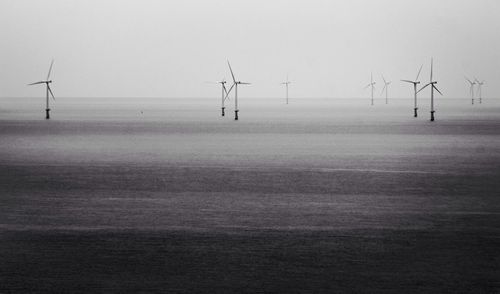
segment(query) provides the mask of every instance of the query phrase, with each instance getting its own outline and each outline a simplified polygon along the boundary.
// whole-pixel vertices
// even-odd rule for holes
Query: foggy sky
[[[484,97],[500,97],[500,89],[497,85],[500,76],[500,0],[420,0],[339,1],[325,0],[256,0],[252,1],[232,0],[133,1],[129,0],[0,0],[0,97],[35,97],[44,95],[43,87],[25,85],[45,78],[51,59],[55,58],[53,91],[59,97],[219,97],[220,88],[204,82],[231,78],[225,60],[230,60],[238,78],[254,84],[240,89],[240,97],[282,97],[285,91],[280,84],[289,73],[291,82],[290,97],[369,97],[369,91],[362,88],[369,82],[371,70],[377,82],[376,97],[380,95],[382,82],[380,74],[393,81],[390,91],[392,97],[411,97],[411,86],[398,80],[415,78],[418,68],[424,63],[421,81],[428,81],[430,57],[435,59],[435,76],[445,97],[466,97],[469,91],[463,74],[485,80]]]

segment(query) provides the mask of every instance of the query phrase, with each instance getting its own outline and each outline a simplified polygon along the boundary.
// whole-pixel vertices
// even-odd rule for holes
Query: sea
[[[472,105],[470,99],[436,98],[436,121],[430,122],[429,98],[419,98],[418,118],[413,117],[413,99],[376,99],[372,107],[368,98],[337,99],[293,98],[285,105],[285,99],[239,97],[239,120],[234,120],[234,100],[227,101],[225,117],[221,116],[221,98],[59,98],[51,103],[51,120],[45,120],[45,98],[0,98],[0,293],[411,293],[500,293],[500,99],[485,98]]]

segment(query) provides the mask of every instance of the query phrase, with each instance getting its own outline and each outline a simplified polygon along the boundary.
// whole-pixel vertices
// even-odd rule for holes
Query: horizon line
[[[56,98],[63,99],[79,99],[92,98],[115,99],[220,99],[220,97],[212,96],[197,97],[193,96],[185,96],[181,97],[169,96],[60,96]],[[289,97],[289,99],[371,99],[371,97],[321,97]],[[43,98],[42,96],[0,96],[0,99],[20,99]],[[283,97],[250,97],[246,96],[245,99],[287,99]],[[438,99],[470,99],[470,97],[442,97]],[[388,99],[402,100],[409,99],[413,99],[413,97],[391,97]],[[500,99],[497,97],[482,97],[482,99]],[[385,100],[385,97],[377,97],[373,99],[381,99]],[[425,96],[420,98],[426,98]]]

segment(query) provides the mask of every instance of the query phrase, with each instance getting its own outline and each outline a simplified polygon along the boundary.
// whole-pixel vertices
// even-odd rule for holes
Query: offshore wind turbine
[[[420,84],[420,81],[418,81],[419,76],[421,72],[423,65],[424,64],[422,64],[419,70],[416,78],[414,81],[408,80],[401,80],[401,81],[413,84],[414,88],[414,117],[416,117],[418,116],[417,111],[418,110],[417,103],[417,85]]]
[[[289,84],[291,84],[291,81],[290,83],[289,78],[287,74],[287,78],[285,82],[281,83],[282,84],[286,86],[286,104],[289,104]]]
[[[240,119],[238,117],[239,108],[238,110],[238,85],[249,85],[251,84],[247,82],[237,81],[233,72],[230,64],[227,60],[233,81],[233,84],[229,90],[227,95],[229,95],[234,86],[235,90],[235,120],[236,120]]]
[[[382,74],[382,78],[384,82],[384,86],[382,90],[381,94],[383,94],[385,90],[386,96],[386,104],[388,104],[388,86],[392,83],[391,81],[387,82]]]
[[[50,119],[50,113],[49,115],[50,110],[49,103],[49,92],[52,97],[52,98],[55,102],[55,98],[53,93],[49,85],[51,82],[52,84],[52,80],[49,80],[51,73],[54,61],[55,60],[52,60],[47,76],[46,80],[33,83],[27,85],[46,84],[46,119]]]
[[[474,87],[476,84],[476,82],[471,81],[469,78],[465,77],[465,79],[469,82],[470,86],[470,90],[471,96],[472,105],[474,105]]]
[[[222,91],[221,100],[221,116],[225,116],[225,101],[227,97],[228,93],[229,94],[226,88],[225,84],[228,83],[224,80],[226,79],[222,79],[221,81],[218,81],[214,83],[221,84]]]
[[[225,85],[227,83],[225,79],[222,79],[222,80],[214,82],[211,82],[209,81],[205,83],[216,84],[221,84],[222,91],[221,100],[221,116],[225,116],[225,100],[229,99],[228,98],[229,93]]]
[[[484,84],[484,80],[480,82],[476,77],[475,80],[476,84],[477,82],[478,87],[479,103],[482,104],[482,87]]]
[[[420,89],[417,93],[421,91],[430,85],[431,87],[431,117],[430,121],[434,121],[435,120],[434,113],[435,113],[434,106],[434,90],[436,90],[439,94],[443,95],[435,85],[435,84],[439,83],[437,81],[433,81],[433,60],[431,57],[431,65],[430,78],[430,82],[428,83]]]
[[[376,82],[373,81],[373,74],[371,73],[370,85],[369,83],[365,88],[366,90],[369,87],[371,87],[371,104],[373,107],[374,103],[374,91]]]

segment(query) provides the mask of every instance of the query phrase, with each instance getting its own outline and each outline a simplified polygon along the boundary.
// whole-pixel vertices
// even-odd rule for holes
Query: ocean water
[[[291,99],[287,106],[282,99],[240,99],[240,121],[233,121],[232,103],[226,108],[227,116],[221,118],[219,99],[101,98],[60,98],[52,105],[51,120],[44,120],[44,98],[2,98],[0,111],[0,291],[7,292],[248,292],[444,292],[495,292],[500,290],[500,181],[500,99],[486,99],[472,107],[467,99],[441,99],[436,102],[436,122],[430,122],[427,100],[421,98],[420,117],[414,119],[411,99],[392,99],[387,106],[381,98],[371,107],[368,99]]]

